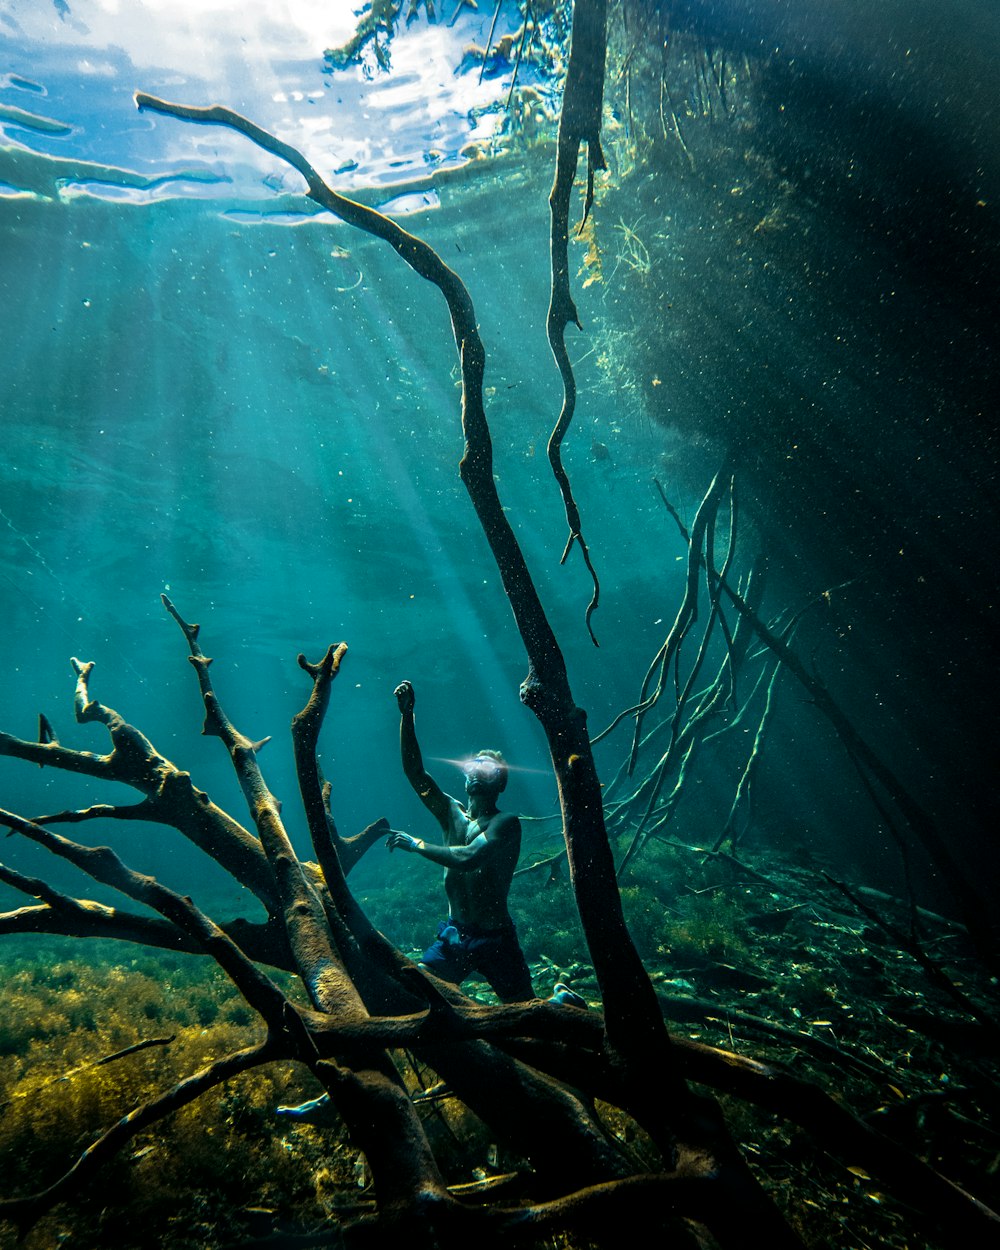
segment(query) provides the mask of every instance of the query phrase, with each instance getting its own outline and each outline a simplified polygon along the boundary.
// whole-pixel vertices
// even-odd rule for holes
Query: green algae
[[[149,954],[120,962],[120,952],[80,955],[80,942],[35,942],[31,954],[9,952],[0,1027],[0,1156],[7,1194],[39,1190],[62,1174],[79,1153],[128,1110],[157,1095],[212,1059],[261,1039],[263,1027],[222,973],[200,960]],[[313,1093],[291,1065],[272,1065],[224,1086],[219,1097],[200,1099],[137,1138],[102,1171],[100,1183],[73,1197],[73,1246],[215,1245],[246,1233],[248,1208],[273,1207],[274,1216],[323,1217],[313,1175],[321,1155],[328,1170],[334,1168],[338,1152],[312,1130],[297,1130],[292,1143],[276,1129],[274,1108]],[[30,1250],[61,1243],[67,1208],[56,1208],[29,1233],[23,1244]],[[165,1033],[173,1039],[97,1067],[94,1060]],[[8,1227],[0,1245],[16,1244]]]

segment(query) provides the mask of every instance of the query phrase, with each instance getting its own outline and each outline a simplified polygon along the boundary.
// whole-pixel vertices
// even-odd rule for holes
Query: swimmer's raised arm
[[[415,695],[412,683],[403,680],[394,691],[400,713],[400,739],[401,757],[404,774],[418,796],[446,832],[450,829],[452,800],[425,770],[419,745],[416,737],[414,717]]]

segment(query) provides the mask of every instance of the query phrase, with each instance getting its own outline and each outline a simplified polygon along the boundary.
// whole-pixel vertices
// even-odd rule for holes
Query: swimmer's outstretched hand
[[[396,687],[394,693],[396,698],[400,713],[405,714],[413,711],[415,704],[415,693],[411,682],[405,680]]]
[[[389,837],[386,841],[386,846],[390,852],[396,849],[400,849],[409,852],[415,852],[420,850],[424,845],[422,841],[404,832],[398,831],[392,831]]]

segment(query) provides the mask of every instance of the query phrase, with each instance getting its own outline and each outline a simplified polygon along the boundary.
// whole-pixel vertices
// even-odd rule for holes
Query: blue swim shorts
[[[476,971],[486,980],[502,1002],[522,1002],[534,998],[530,972],[517,938],[514,924],[497,929],[483,929],[475,925],[461,924],[450,917],[439,925],[436,940],[422,955],[420,962],[436,975],[456,986]]]

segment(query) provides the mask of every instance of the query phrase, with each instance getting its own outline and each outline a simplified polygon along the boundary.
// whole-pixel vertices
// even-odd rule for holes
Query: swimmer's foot
[[[549,1001],[587,1011],[588,1005],[585,999],[574,991],[568,986],[561,982],[555,984]]]

